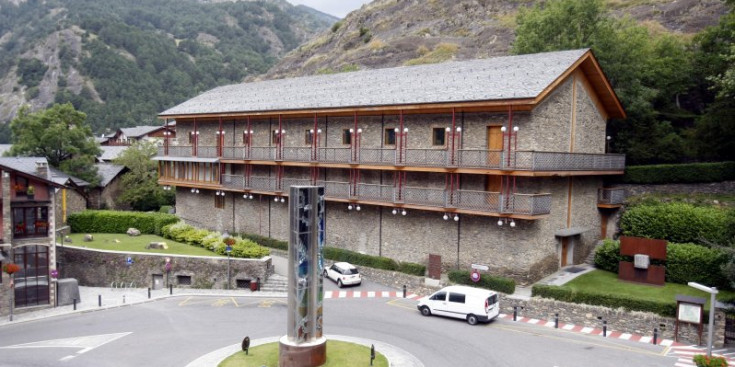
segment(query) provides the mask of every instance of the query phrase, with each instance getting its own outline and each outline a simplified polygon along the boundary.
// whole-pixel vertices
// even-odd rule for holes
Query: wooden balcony
[[[558,172],[571,172],[571,174],[623,174],[625,167],[625,156],[621,154],[596,154],[553,152],[521,151],[478,150],[462,149],[454,151],[443,149],[406,149],[402,150],[379,148],[362,148],[355,150],[348,147],[323,147],[316,149],[309,147],[284,147],[279,150],[277,147],[222,147],[220,156],[218,146],[197,146],[197,158],[218,158],[223,161],[268,163],[273,164],[305,163],[329,166],[334,164],[351,165],[363,165],[367,168],[388,169],[399,167],[433,168],[437,171],[463,169],[470,173],[474,170],[484,174],[489,170],[509,172],[518,172],[522,175],[537,173],[541,175],[554,175]],[[192,157],[193,148],[189,145],[163,147],[159,148],[158,157]]]
[[[315,184],[325,186],[325,199],[335,202],[356,203],[371,205],[408,208],[431,211],[461,213],[488,216],[503,216],[524,219],[538,219],[550,214],[551,202],[551,194],[519,194],[503,195],[497,192],[465,190],[446,190],[442,188],[406,187],[399,189],[391,185],[386,185],[359,183],[355,185],[348,182],[326,181],[317,181]],[[222,190],[239,193],[251,193],[284,196],[288,196],[290,185],[310,185],[314,183],[309,179],[285,178],[278,180],[273,177],[254,176],[247,178],[241,175],[222,175],[222,183],[220,187],[207,187],[216,190]],[[198,183],[169,177],[161,177],[159,183],[165,185],[174,185],[182,187],[199,187]]]
[[[618,208],[622,206],[626,198],[626,194],[624,188],[598,188],[598,208]]]

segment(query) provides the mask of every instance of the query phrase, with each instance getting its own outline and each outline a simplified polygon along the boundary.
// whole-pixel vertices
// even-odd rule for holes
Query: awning
[[[589,228],[579,227],[569,227],[571,228],[567,228],[561,229],[555,232],[555,236],[558,237],[568,237],[578,235],[585,232],[590,230]]]
[[[167,161],[186,162],[209,163],[215,163],[219,162],[219,158],[213,158],[191,157],[187,157],[165,156],[158,156],[151,158],[155,161]]]

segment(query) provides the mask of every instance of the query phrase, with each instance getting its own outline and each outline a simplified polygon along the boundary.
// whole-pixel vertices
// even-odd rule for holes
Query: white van
[[[470,287],[466,286],[455,285],[446,287],[436,292],[429,296],[419,299],[417,307],[421,314],[425,316],[436,315],[457,318],[466,320],[469,324],[474,325],[480,322],[489,322],[499,315],[499,301],[497,293],[489,290]]]

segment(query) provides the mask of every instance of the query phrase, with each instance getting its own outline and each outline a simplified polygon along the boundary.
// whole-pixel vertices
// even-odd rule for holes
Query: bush
[[[160,207],[159,210],[160,213],[168,213],[174,208],[170,205],[164,205]]]
[[[278,240],[268,237],[252,234],[244,234],[238,234],[244,238],[249,239],[258,244],[265,247],[268,247],[285,251],[288,251],[288,242]]]
[[[532,288],[532,296],[554,299],[565,302],[604,306],[612,308],[622,308],[629,311],[635,310],[655,313],[667,317],[671,317],[675,316],[676,308],[675,302],[663,302],[659,301],[635,299],[623,294],[608,294],[601,292],[585,292],[575,291],[556,286],[536,284]]]
[[[666,265],[666,282],[685,284],[690,281],[716,286],[719,288],[730,289],[730,284],[722,270],[724,265],[729,261],[726,253],[718,249],[713,249],[694,244],[688,244],[668,243],[667,248],[667,260],[661,264]],[[620,241],[605,240],[604,244],[597,251],[595,257],[595,266],[600,269],[616,273],[618,272],[618,263],[622,260],[633,261],[630,257],[620,255]]]
[[[691,281],[718,287],[718,288],[723,289],[731,288],[729,282],[722,271],[722,267],[728,260],[728,256],[720,250],[708,248],[694,244],[677,244],[671,243],[667,248],[666,277],[667,281],[675,283],[686,284]]]
[[[426,266],[421,264],[406,262],[400,262],[398,271],[402,273],[419,276],[424,276],[426,272]]]
[[[622,232],[628,236],[662,239],[679,243],[717,244],[724,245],[730,242],[735,234],[735,215],[727,210],[713,207],[698,207],[685,203],[671,202],[673,203],[650,204],[638,205],[627,210],[623,213],[620,224]]]
[[[626,172],[622,179],[624,183],[643,184],[689,183],[710,182],[720,182],[724,181],[735,180],[735,162],[720,162],[718,163],[669,164],[663,165],[631,166],[626,167]]]
[[[515,281],[509,278],[484,274],[481,277],[480,281],[475,283],[470,278],[470,272],[465,270],[455,270],[449,272],[449,280],[455,283],[482,288],[490,289],[508,294],[514,293],[515,289]]]
[[[142,234],[147,234],[162,235],[162,227],[180,221],[175,215],[160,213],[149,213],[125,211],[91,210],[87,210],[82,212],[69,215],[68,222],[73,233],[126,233],[127,229],[132,227],[140,230]]]
[[[723,357],[716,357],[718,356],[709,357],[705,355],[694,355],[693,360],[697,367],[727,367],[728,365],[727,360]]]
[[[367,255],[343,249],[331,247],[324,247],[324,258],[338,262],[342,261],[351,263],[355,265],[359,265],[379,269],[396,271],[398,268],[397,262],[390,258]]]

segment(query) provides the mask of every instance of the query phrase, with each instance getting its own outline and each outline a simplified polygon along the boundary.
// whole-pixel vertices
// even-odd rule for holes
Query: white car
[[[325,269],[323,275],[327,278],[331,279],[337,283],[340,288],[346,285],[357,285],[361,284],[361,275],[356,267],[346,262],[338,262]]]

